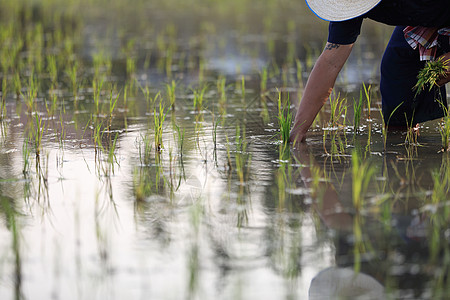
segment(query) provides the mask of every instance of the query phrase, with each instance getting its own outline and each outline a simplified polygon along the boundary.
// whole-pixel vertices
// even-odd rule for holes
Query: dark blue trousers
[[[381,74],[380,87],[382,98],[382,110],[384,118],[386,124],[392,126],[401,126],[414,125],[418,123],[443,117],[446,112],[441,105],[447,106],[445,87],[435,87],[430,91],[427,89],[416,96],[416,92],[413,88],[417,82],[417,76],[420,70],[424,67],[425,62],[419,60],[419,53],[418,49],[414,50],[406,41],[403,34],[404,27],[400,26],[395,28],[384,54],[381,65]],[[439,36],[438,56],[442,54],[450,51],[449,41],[449,37]]]

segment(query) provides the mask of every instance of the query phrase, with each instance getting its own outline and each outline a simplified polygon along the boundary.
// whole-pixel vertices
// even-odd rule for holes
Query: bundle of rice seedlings
[[[430,92],[434,86],[438,86],[437,83],[440,78],[448,76],[447,73],[450,69],[449,64],[450,60],[445,60],[441,57],[434,61],[430,61],[426,63],[425,67],[420,71],[417,77],[418,81],[414,87],[414,90],[416,90],[416,95],[422,92],[427,86]]]

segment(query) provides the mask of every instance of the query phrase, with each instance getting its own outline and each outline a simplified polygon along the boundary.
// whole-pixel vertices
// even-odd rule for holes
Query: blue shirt
[[[415,26],[436,27],[440,28],[445,27],[450,27],[450,0],[382,0],[379,4],[367,13],[359,17],[341,22],[330,22],[329,29],[328,42],[339,44],[351,44],[355,42],[360,32],[361,26],[364,18],[368,18],[388,25],[401,26]]]

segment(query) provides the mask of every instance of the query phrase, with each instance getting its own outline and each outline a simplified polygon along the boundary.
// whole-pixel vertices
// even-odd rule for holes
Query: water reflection
[[[431,195],[416,199],[417,191],[406,192],[399,198],[395,198],[399,193],[391,193],[392,197],[384,198],[376,197],[362,208],[355,207],[355,189],[359,190],[353,169],[353,205],[344,201],[345,193],[339,190],[329,181],[325,181],[315,178],[320,171],[314,171],[318,167],[317,163],[312,157],[308,148],[302,147],[295,152],[297,159],[306,167],[301,168],[302,179],[313,194],[313,207],[331,233],[330,240],[334,243],[335,253],[335,263],[316,275],[311,284],[310,291],[310,299],[333,299],[337,297],[364,297],[368,299],[407,298],[426,298],[441,299],[447,290],[446,280],[444,274],[448,269],[446,257],[448,252],[448,239],[444,236],[449,224],[448,207],[443,200],[447,197],[442,193],[448,186],[446,157],[439,171],[433,171],[433,180],[444,180],[443,184],[435,184]],[[429,210],[430,201],[434,201],[434,207],[442,205],[443,209]],[[396,169],[393,176],[405,173]],[[399,185],[413,185],[409,180]],[[358,176],[368,176],[366,172]],[[371,184],[379,184],[373,179]],[[406,172],[410,172],[408,163]],[[352,163],[355,169],[355,159]],[[367,198],[367,192],[362,196]],[[393,188],[392,182],[389,186]]]

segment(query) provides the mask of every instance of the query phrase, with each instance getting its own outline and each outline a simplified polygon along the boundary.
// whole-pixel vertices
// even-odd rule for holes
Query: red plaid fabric
[[[415,27],[411,26],[407,26],[404,30],[405,39],[413,49],[419,48],[420,58],[421,61],[428,60],[434,60],[436,55],[438,39],[438,35],[443,35],[450,36],[450,29],[449,27],[438,29],[439,28],[434,28],[418,26]]]

